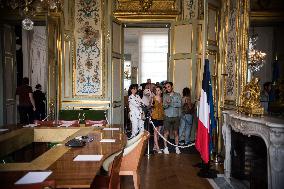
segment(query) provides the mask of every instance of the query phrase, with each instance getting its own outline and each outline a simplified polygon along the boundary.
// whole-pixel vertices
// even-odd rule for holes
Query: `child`
[[[136,84],[131,84],[128,91],[128,98],[130,113],[129,112],[131,122],[132,124],[132,133],[131,138],[137,135],[139,131],[142,132],[144,131],[144,123],[143,118],[142,120],[143,114],[142,107],[143,103],[140,97],[137,93],[138,89],[138,85]]]

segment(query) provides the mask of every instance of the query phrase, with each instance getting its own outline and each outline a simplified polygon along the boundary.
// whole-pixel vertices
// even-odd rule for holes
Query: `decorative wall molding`
[[[268,117],[260,118],[256,118],[250,117],[237,113],[233,111],[223,111],[224,119],[224,123],[222,128],[222,132],[224,141],[225,149],[225,157],[224,166],[225,176],[229,178],[231,175],[231,129],[244,135],[250,136],[252,135],[261,137],[264,141],[266,145],[267,149],[268,186],[269,189],[273,189],[284,188],[284,131],[284,120]]]
[[[186,0],[182,1],[183,3],[183,19],[197,19],[198,15],[198,1],[196,0]]]
[[[180,8],[179,4],[180,2],[176,0],[116,0],[114,3],[114,16],[119,19],[129,20],[133,20],[150,19],[150,20],[155,19],[175,19],[179,16],[180,12]]]

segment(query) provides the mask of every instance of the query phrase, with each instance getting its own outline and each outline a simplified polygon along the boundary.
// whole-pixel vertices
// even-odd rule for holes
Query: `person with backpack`
[[[182,105],[181,113],[182,113],[180,122],[179,133],[179,144],[182,145],[184,144],[181,139],[185,130],[185,145],[189,145],[190,143],[190,134],[193,122],[194,105],[191,101],[191,93],[189,88],[187,87],[186,86],[183,90]]]

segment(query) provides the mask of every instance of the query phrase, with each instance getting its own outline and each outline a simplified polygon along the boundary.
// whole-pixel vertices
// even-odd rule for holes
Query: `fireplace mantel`
[[[241,114],[239,114],[234,111],[223,111],[223,115],[224,119],[222,130],[225,148],[225,154],[224,169],[226,177],[231,177],[231,132],[232,128],[235,132],[238,132],[248,136],[258,136],[262,138],[265,142],[267,149],[267,161],[268,189],[275,189],[284,188],[284,120],[267,116],[261,117],[251,117]]]

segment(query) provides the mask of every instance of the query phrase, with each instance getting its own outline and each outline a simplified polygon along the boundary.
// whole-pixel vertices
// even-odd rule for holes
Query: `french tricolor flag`
[[[212,148],[213,144],[211,143],[212,139],[212,129],[216,127],[216,124],[214,116],[214,110],[213,99],[211,82],[210,75],[209,66],[209,62],[207,58],[205,61],[203,76],[202,87],[200,101],[198,115],[198,125],[195,145],[197,150],[200,152],[202,160],[206,163],[208,163],[210,158],[210,152]]]

